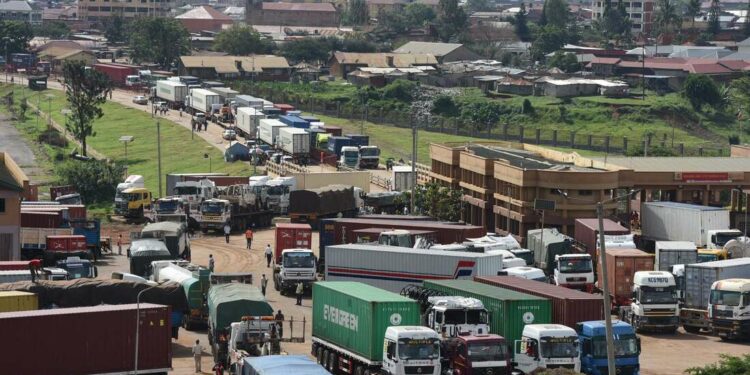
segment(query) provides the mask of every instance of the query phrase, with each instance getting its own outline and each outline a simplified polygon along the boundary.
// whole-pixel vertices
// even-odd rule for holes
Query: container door
[[[627,297],[632,293],[629,289],[632,284],[632,277],[634,273],[634,263],[633,259],[616,257],[615,260],[615,277],[612,284],[614,284],[609,286],[615,296]]]
[[[634,268],[633,273],[639,271],[649,271],[654,270],[654,262],[653,258],[649,257],[640,257],[634,259]]]

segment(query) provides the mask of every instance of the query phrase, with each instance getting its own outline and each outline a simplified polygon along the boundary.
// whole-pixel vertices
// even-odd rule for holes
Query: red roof
[[[591,60],[591,64],[613,65],[618,64],[621,60],[622,59],[611,57],[596,57]]]
[[[719,63],[724,66],[730,69],[735,70],[742,70],[750,66],[750,62],[745,61],[741,60],[729,60],[727,61],[720,61]]]
[[[296,11],[319,12],[335,12],[336,10],[332,4],[333,3],[303,3],[263,2],[262,6],[264,10],[289,11]]]
[[[726,67],[718,63],[707,63],[703,64],[687,64],[689,73],[702,74],[714,74],[731,73],[733,70]]]

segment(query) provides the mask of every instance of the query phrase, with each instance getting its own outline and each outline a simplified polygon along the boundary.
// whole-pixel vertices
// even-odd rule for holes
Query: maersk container
[[[236,130],[247,138],[253,139],[257,138],[259,123],[261,119],[265,118],[265,114],[253,107],[238,107],[236,111],[236,122],[235,120]]]
[[[156,96],[169,102],[176,103],[183,103],[185,99],[188,94],[188,86],[180,82],[167,80],[161,80],[156,82]]]
[[[708,304],[711,285],[716,281],[734,278],[750,278],[750,258],[738,258],[734,259],[725,260],[685,265],[685,307],[697,309],[706,309]]]
[[[660,271],[664,271],[671,272],[672,265],[683,264],[689,264],[698,263],[697,247],[694,243],[687,241],[657,241],[655,244],[655,270]]]
[[[222,104],[220,96],[212,91],[205,89],[200,89],[197,88],[190,90],[190,95],[189,106],[195,110],[201,112],[207,113],[211,113],[213,106]]]
[[[0,291],[0,313],[5,312],[23,311],[34,310],[38,310],[38,297],[36,294],[32,293],[17,291]]]
[[[502,254],[493,254],[416,249],[390,246],[361,244],[327,246],[325,261],[325,279],[331,281],[357,281],[397,293],[410,284],[419,284],[424,281],[435,280],[470,279],[475,276],[496,276],[502,269]]]
[[[383,342],[386,329],[391,326],[405,326],[420,325],[420,307],[416,301],[372,286],[355,282],[338,282],[327,281],[314,283],[312,291],[313,305],[313,325],[312,330],[313,340],[318,339],[328,342],[372,361],[382,361]]]
[[[490,328],[490,333],[503,336],[511,348],[515,340],[520,340],[524,326],[528,324],[540,324],[551,323],[551,302],[547,299],[469,280],[441,280],[439,281],[425,281],[423,286],[428,289],[446,293],[452,296],[460,296],[478,299],[483,302],[484,306],[489,312]]]
[[[263,142],[269,145],[275,145],[279,133],[279,129],[288,126],[276,119],[267,118],[259,120],[259,139]]]
[[[282,150],[286,153],[295,156],[308,155],[310,152],[310,134],[303,129],[288,127],[279,128],[277,142]]]
[[[209,313],[210,325],[213,327],[214,333],[229,329],[232,322],[239,322],[243,316],[272,316],[275,312],[258,288],[248,284],[232,283],[211,286],[207,295],[207,302]]]
[[[695,243],[697,247],[706,247],[707,231],[712,230],[725,230],[730,228],[729,210],[723,208],[671,202],[647,202],[642,204],[641,215],[641,221],[642,235],[645,239],[657,241],[689,241]]]

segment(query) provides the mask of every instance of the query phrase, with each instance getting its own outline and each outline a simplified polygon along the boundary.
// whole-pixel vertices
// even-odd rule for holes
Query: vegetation
[[[605,0],[604,2],[603,15],[601,19],[595,21],[595,27],[602,35],[605,41],[608,41],[613,39],[619,43],[627,43],[631,38],[631,29],[632,23],[629,18],[628,14],[623,1],[619,0],[616,7],[612,7],[612,0]]]
[[[719,18],[721,14],[721,10],[719,0],[713,0],[709,9],[708,16],[709,16],[708,21],[708,25],[707,32],[714,36],[718,34],[721,29],[720,22]]]
[[[104,25],[104,32],[106,37],[109,42],[114,43],[122,43],[128,40],[127,36],[127,32],[125,23],[124,18],[121,14],[117,13],[110,18]],[[132,31],[137,33],[137,30]]]
[[[189,50],[189,34],[182,24],[177,19],[171,18],[160,18],[136,18],[131,24],[130,30],[137,31],[130,33],[129,40],[129,44],[132,49],[131,57],[135,64],[153,62],[166,69],[171,68],[177,61],[180,56],[186,54]]]
[[[531,38],[531,31],[529,28],[527,20],[527,11],[524,3],[521,2],[519,11],[513,18],[514,30],[516,34],[521,41],[529,41]]]
[[[415,210],[419,213],[431,216],[441,221],[447,221],[452,222],[460,220],[461,216],[462,198],[462,194],[461,190],[444,187],[439,184],[433,182],[429,182],[415,190]]]
[[[96,70],[87,68],[85,62],[74,60],[64,64],[63,71],[65,92],[71,113],[66,119],[65,126],[67,130],[71,132],[74,138],[81,142],[82,148],[81,152],[82,156],[87,156],[87,137],[96,135],[93,129],[93,121],[102,117],[103,113],[101,107],[106,101],[106,97],[112,89],[110,80],[107,76]]]
[[[76,186],[77,191],[82,197],[83,201],[88,204],[112,202],[112,198],[115,194],[117,184],[122,181],[122,177],[125,172],[125,166],[119,162],[112,162],[105,160],[90,160],[86,161],[74,160],[69,160],[56,165],[56,172],[59,177],[59,181],[64,184]]]
[[[20,53],[26,53],[29,41],[32,39],[33,35],[32,29],[29,23],[17,21],[0,21],[0,47],[2,47],[5,54]]]
[[[44,23],[32,26],[32,32],[35,37],[48,37],[54,39],[65,39],[69,37],[71,32],[70,28],[64,22],[56,21],[49,22],[44,22]]]
[[[275,47],[274,42],[266,38],[249,26],[233,25],[233,26],[218,33],[215,38],[214,45],[214,49],[218,51],[225,52],[231,55],[237,55],[242,56],[254,54],[267,54],[272,53]]]
[[[352,25],[364,25],[368,23],[370,17],[369,12],[368,6],[365,0],[349,0],[348,8],[344,18],[345,23]]]
[[[439,38],[444,42],[448,42],[456,39],[457,36],[465,29],[468,24],[468,17],[463,8],[459,6],[457,0],[439,0],[437,24],[436,25]]]
[[[690,74],[686,79],[683,88],[683,95],[688,99],[694,110],[701,111],[704,105],[708,105],[713,107],[717,107],[722,105],[724,101],[720,88],[711,78],[705,75],[697,74]]]
[[[310,37],[288,41],[283,44],[278,52],[292,63],[302,62],[315,63],[325,63],[334,51],[351,52],[376,52],[376,45],[373,43],[355,36],[342,39],[335,37]]]
[[[679,4],[676,0],[657,0],[656,5],[656,10],[654,16],[654,25],[657,35],[668,35],[680,30],[682,23],[682,15],[677,12],[679,12],[678,8]]]
[[[746,354],[741,357],[733,356],[722,354],[719,362],[715,364],[710,364],[704,367],[689,368],[686,372],[691,375],[742,375],[750,373],[750,354]]]
[[[556,67],[563,71],[567,73],[571,73],[580,70],[581,66],[577,59],[576,55],[572,53],[566,53],[562,51],[558,50],[552,57],[547,60],[547,65],[551,67]]]

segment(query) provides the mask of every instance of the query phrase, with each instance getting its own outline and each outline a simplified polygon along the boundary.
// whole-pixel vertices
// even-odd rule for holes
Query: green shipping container
[[[551,302],[546,299],[468,280],[445,280],[443,281],[424,281],[425,288],[447,293],[453,296],[460,296],[474,298],[482,301],[490,316],[490,333],[497,334],[503,336],[509,345],[513,345],[514,341],[520,339],[525,324],[538,324],[551,323]]]
[[[241,321],[242,316],[273,316],[274,310],[266,300],[258,288],[252,286],[247,284],[231,283],[227,284],[214,285],[210,288],[207,297],[207,301],[209,312],[209,317],[211,324],[217,332],[223,330],[229,329],[231,323]]]
[[[420,310],[417,302],[394,293],[357,282],[316,282],[313,286],[313,336],[344,348],[371,361],[382,361],[383,344],[386,329],[391,326],[405,326],[420,325]]]

